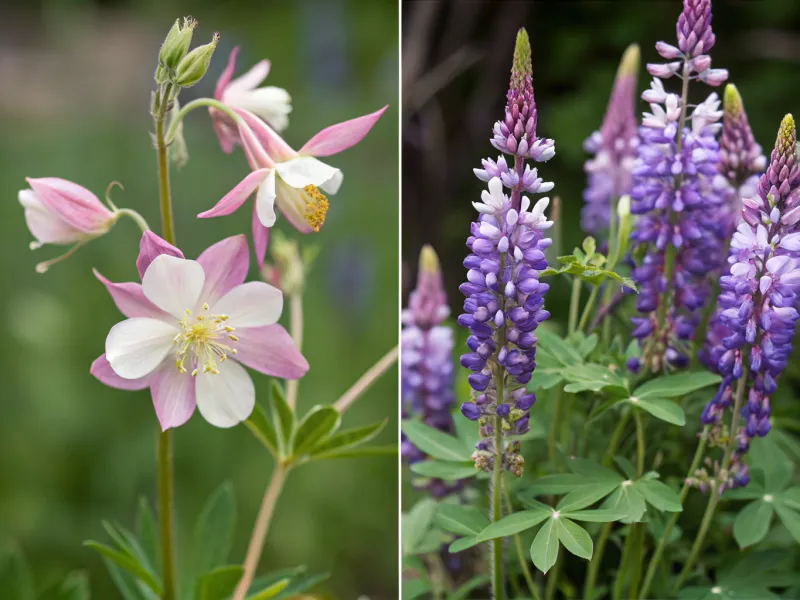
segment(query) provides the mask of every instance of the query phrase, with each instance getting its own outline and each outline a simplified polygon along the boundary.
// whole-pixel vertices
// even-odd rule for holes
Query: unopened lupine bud
[[[170,71],[176,69],[181,61],[188,53],[191,43],[193,31],[197,21],[187,16],[182,23],[177,19],[167,35],[161,47],[159,54],[159,66]],[[157,71],[156,77],[159,78],[159,72]]]
[[[175,83],[182,87],[191,87],[200,81],[207,71],[219,38],[219,35],[215,33],[210,43],[198,47],[190,52],[181,60],[176,69]]]

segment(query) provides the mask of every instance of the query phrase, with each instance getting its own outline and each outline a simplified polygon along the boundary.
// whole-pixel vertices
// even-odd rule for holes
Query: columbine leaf
[[[294,413],[287,403],[283,389],[277,381],[273,381],[271,391],[271,406],[273,418],[278,436],[278,443],[284,454],[287,453],[292,445],[292,436],[294,428]]]
[[[443,432],[428,426],[418,421],[406,420],[402,422],[402,430],[411,442],[420,450],[431,457],[447,461],[468,461],[473,451],[456,438]]]
[[[458,462],[430,460],[415,463],[410,466],[411,471],[421,476],[436,478],[448,481],[453,481],[472,477],[480,473],[472,462]]]
[[[161,584],[155,579],[153,575],[149,572],[132,557],[125,553],[121,552],[95,541],[90,540],[83,543],[84,545],[94,550],[109,560],[116,565],[132,574],[159,596],[161,595]]]
[[[397,444],[387,444],[385,445],[364,446],[352,448],[345,448],[311,456],[309,460],[347,459],[350,458],[359,458],[375,456],[396,456],[398,452]]]
[[[645,383],[634,390],[633,395],[641,400],[653,398],[677,398],[714,384],[718,384],[721,380],[721,376],[705,371],[662,376]]]
[[[248,596],[246,600],[269,600],[276,597],[287,588],[291,581],[291,578],[285,578],[274,583],[252,596]]]
[[[233,487],[230,482],[226,482],[221,485],[210,495],[197,519],[194,530],[193,547],[194,554],[192,563],[193,573],[197,575],[209,572],[216,567],[223,565],[227,560],[233,537],[236,519],[236,505]]]
[[[477,535],[490,524],[489,520],[484,513],[475,507],[456,504],[443,503],[439,505],[435,515],[435,522],[444,530],[461,535]]]
[[[89,579],[87,573],[80,571],[73,571],[67,575],[57,589],[55,597],[58,600],[90,600],[90,592]],[[38,600],[43,600],[41,596]]]
[[[279,445],[276,432],[271,420],[264,409],[260,404],[256,403],[250,416],[244,423],[253,434],[269,451],[274,456],[278,456],[278,447]]]
[[[590,536],[583,528],[567,518],[559,516],[559,519],[553,519],[556,523],[558,538],[567,550],[571,553],[582,558],[589,560],[591,559],[593,550],[593,544]]]
[[[342,430],[329,438],[315,445],[311,452],[311,456],[355,447],[374,438],[384,429],[389,419],[369,425]]]
[[[675,425],[682,426],[685,424],[685,414],[683,408],[674,401],[667,399],[652,397],[644,399],[634,395],[626,400],[631,405],[642,409],[659,419]]]
[[[155,516],[146,498],[140,498],[136,521],[136,531],[142,547],[147,556],[150,563],[154,565],[159,564],[160,560],[160,552],[159,545],[160,536],[158,532],[158,524]]]
[[[633,487],[643,496],[646,501],[660,511],[673,512],[681,512],[682,508],[679,495],[668,486],[660,481],[649,479],[641,479],[633,483]]]
[[[536,568],[545,573],[554,565],[557,559],[559,543],[555,519],[549,519],[546,524],[540,528],[531,546],[530,551],[531,558]]]
[[[201,576],[197,582],[195,592],[195,600],[226,600],[232,593],[235,589],[238,582],[241,578],[244,569],[238,565],[229,565],[217,568]]]
[[[318,405],[311,408],[302,419],[295,430],[292,448],[293,456],[301,456],[309,452],[318,444],[323,442],[338,429],[341,417],[338,411],[331,406],[324,406]]]
[[[531,528],[537,525],[550,517],[552,510],[548,507],[544,507],[539,509],[531,509],[515,513],[491,524],[480,532],[477,537],[479,542],[484,542],[493,539],[505,537],[512,535]]]
[[[733,534],[736,541],[740,548],[744,548],[755,544],[762,540],[768,532],[773,513],[773,508],[772,504],[763,500],[758,500],[749,504],[742,509],[737,516],[734,522],[733,529]]]

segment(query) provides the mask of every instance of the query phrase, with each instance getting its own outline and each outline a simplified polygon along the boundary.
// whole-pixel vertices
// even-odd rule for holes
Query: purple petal
[[[227,194],[212,208],[204,212],[197,215],[198,218],[208,218],[229,215],[239,208],[255,190],[259,187],[266,177],[269,171],[266,169],[260,169],[250,173],[235,187]]]
[[[140,251],[136,263],[140,278],[143,278],[146,271],[152,261],[159,255],[164,254],[179,258],[185,258],[181,251],[150,231],[144,232],[140,241]]]
[[[163,431],[182,425],[191,417],[195,409],[196,402],[195,397],[195,379],[188,372],[180,373],[173,363],[169,363],[152,375],[151,394],[156,414]]]
[[[93,362],[90,369],[90,374],[96,378],[102,383],[112,388],[131,391],[144,389],[150,386],[152,375],[148,375],[144,377],[136,379],[126,379],[119,376],[113,370],[104,353]]]
[[[203,301],[212,305],[226,293],[234,287],[243,283],[247,275],[249,267],[249,252],[246,237],[240,234],[222,240],[211,246],[200,255],[197,260],[205,271],[205,282],[200,297]]]
[[[327,127],[316,134],[300,149],[299,154],[318,157],[330,156],[353,146],[363,139],[388,107],[388,104],[376,112]]]
[[[169,315],[155,306],[144,296],[141,284],[133,282],[115,283],[111,282],[94,269],[93,272],[97,279],[104,284],[120,312],[127,317],[148,317],[172,320]]]
[[[309,368],[308,363],[298,349],[288,332],[281,325],[270,325],[260,327],[236,329],[239,340],[234,346],[238,352],[234,358],[245,366],[267,375],[288,379],[298,379],[305,375]]]

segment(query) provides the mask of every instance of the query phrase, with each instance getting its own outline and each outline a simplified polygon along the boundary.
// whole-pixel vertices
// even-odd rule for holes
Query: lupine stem
[[[159,432],[158,445],[158,496],[163,586],[162,600],[175,600],[175,571],[172,515],[173,509],[173,467],[171,430]],[[156,143],[160,208],[163,238],[170,244],[175,244],[175,237],[169,179],[169,167],[164,132],[164,121],[171,94],[171,88],[168,84],[162,96],[160,91],[156,94],[158,102],[154,116],[156,132]]]
[[[568,334],[572,333],[576,330],[578,321],[578,315],[581,291],[581,281],[578,277],[574,277],[572,286],[572,290],[569,311],[568,330]]]
[[[645,453],[645,441],[643,421],[639,409],[634,409],[634,418],[636,427],[637,463],[636,461],[637,477],[641,477],[644,471]]]
[[[547,580],[545,592],[545,600],[552,600],[554,599],[563,560],[563,555],[558,557],[555,564],[549,573],[546,578]]]
[[[290,332],[298,351],[302,350],[303,326],[303,311],[302,294],[299,292],[295,292],[290,295]],[[296,404],[299,384],[299,380],[289,380],[287,383],[287,403],[294,412]]]
[[[709,491],[709,500],[697,535],[690,551],[690,555],[685,564],[673,587],[673,594],[678,590],[688,575],[702,547],[717,505],[723,492],[719,488],[723,482],[713,481]],[[749,371],[746,361],[746,357],[743,357],[743,372],[738,382],[734,404],[729,438],[718,474],[722,477],[727,477],[727,472],[732,454],[737,442],[737,432],[740,415],[740,411]]]
[[[592,289],[586,303],[578,325],[577,330],[582,332],[586,326],[588,322],[598,295],[600,287],[595,284]]]
[[[562,384],[559,384],[556,388],[554,396],[555,405],[554,405],[552,421],[549,428],[548,435],[548,452],[550,464],[556,465],[557,443],[556,441],[558,429],[558,425],[561,420],[560,415],[561,410],[562,388]]]
[[[650,560],[643,585],[638,597],[643,600],[646,598],[665,549],[671,532],[679,517],[680,512],[673,512],[668,521],[654,553]],[[703,457],[706,448],[709,426],[706,426],[701,434],[699,443],[690,467],[681,489],[679,498],[682,506],[690,488],[688,483],[689,479],[694,473]]]
[[[523,548],[518,534],[514,534],[513,538],[516,552],[521,569],[529,591],[533,600],[541,600],[538,590],[533,580]],[[503,490],[505,498],[508,515],[513,514],[513,509],[510,494],[505,486]]]
[[[495,416],[493,425],[494,429],[494,448],[495,452],[492,479],[491,517],[493,522],[499,521],[502,517],[502,503],[503,467],[502,462],[503,444],[502,421],[500,417]],[[502,538],[498,538],[491,541],[492,565],[492,584],[493,600],[505,600],[503,568]],[[498,402],[501,401],[503,390],[502,376],[498,376],[496,381]]]

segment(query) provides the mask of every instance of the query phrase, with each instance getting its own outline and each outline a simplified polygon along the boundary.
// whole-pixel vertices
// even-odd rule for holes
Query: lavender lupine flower
[[[631,193],[631,173],[639,141],[634,106],[637,75],[640,59],[640,52],[637,44],[632,44],[626,49],[619,66],[601,128],[584,141],[584,149],[594,155],[583,165],[588,179],[583,195],[585,203],[581,212],[581,226],[585,232],[598,233],[608,228],[612,205],[623,195]]]
[[[770,395],[775,391],[777,378],[787,365],[795,324],[799,317],[796,307],[800,281],[800,169],[796,152],[796,130],[792,115],[787,115],[782,122],[768,168],[759,181],[756,195],[743,201],[742,219],[732,239],[729,253],[730,273],[720,279],[721,294],[718,299],[721,322],[730,332],[712,352],[723,380],[717,393],[704,409],[702,416],[703,423],[718,429],[724,409],[730,405],[735,381],[745,375],[747,386],[746,403],[741,407],[742,426],[735,432],[737,443],[731,468],[722,475],[725,479],[721,489],[746,485],[748,481],[747,467],[740,461],[753,437],[766,435],[770,428]]]
[[[524,434],[529,428],[529,413],[536,396],[525,389],[535,367],[536,337],[533,330],[550,315],[543,307],[543,295],[550,286],[539,282],[539,271],[547,267],[544,251],[552,242],[541,233],[553,224],[543,215],[550,199],[542,198],[532,208],[530,199],[520,195],[523,190],[533,193],[549,191],[554,184],[541,182],[535,170],[525,167],[525,158],[546,161],[555,154],[553,141],[537,138],[535,127],[537,118],[531,79],[530,45],[527,34],[522,28],[517,37],[505,118],[495,125],[492,143],[497,149],[514,156],[513,170],[508,168],[502,156],[497,162],[486,160],[476,174],[481,179],[489,178],[488,191],[482,192],[482,201],[473,203],[480,216],[471,225],[471,234],[467,241],[470,253],[463,263],[468,270],[467,281],[459,287],[465,296],[464,311],[457,319],[460,325],[469,329],[470,335],[467,342],[470,352],[461,356],[461,365],[473,372],[467,377],[474,394],[472,400],[462,405],[461,412],[469,419],[479,421],[481,439],[473,456],[477,468],[492,471],[496,459],[506,469],[519,476],[523,465],[518,442],[501,441],[502,456],[497,457],[493,439],[495,423],[500,423],[503,436]],[[512,190],[510,196],[504,193],[504,185]],[[525,173],[532,173],[532,178],[525,182]]]
[[[451,328],[440,325],[450,312],[443,286],[441,272],[437,255],[431,246],[425,245],[420,254],[417,287],[410,293],[408,308],[402,312],[403,329],[401,337],[402,351],[402,410],[404,418],[419,414],[425,424],[441,431],[453,432],[453,422],[450,410],[454,401],[453,388],[453,366],[452,353],[454,345]],[[458,488],[458,484],[437,479],[430,479],[425,482],[425,488],[436,497],[444,496]],[[401,447],[402,455],[410,465],[424,459],[426,455],[403,436]]]
[[[688,106],[683,104],[688,82],[696,79],[716,86],[728,76],[726,70],[710,69],[710,57],[702,52],[711,48],[714,38],[710,25],[710,3],[706,0],[684,0],[684,9],[678,21],[678,48],[658,41],[656,48],[662,57],[679,60],[665,64],[648,64],[648,71],[654,78],[649,89],[641,97],[649,103],[652,112],[644,114],[640,135],[639,156],[633,170],[632,213],[641,215],[630,238],[645,252],[631,275],[640,286],[637,309],[646,316],[633,319],[634,327],[633,335],[643,341],[649,368],[658,371],[666,366],[683,367],[689,363],[685,347],[692,338],[699,319],[698,312],[709,294],[708,275],[722,266],[725,226],[718,216],[723,199],[712,183],[719,170],[718,144],[715,138],[721,127],[717,122],[722,115],[717,95],[713,93],[693,109],[687,126]],[[666,92],[662,81],[680,72],[683,80],[683,96]]]

